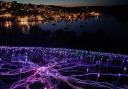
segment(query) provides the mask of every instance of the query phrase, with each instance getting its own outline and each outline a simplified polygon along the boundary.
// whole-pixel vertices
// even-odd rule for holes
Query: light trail
[[[4,47],[0,47],[0,88],[5,89],[35,89],[36,86],[36,89],[65,89],[65,87],[70,89],[93,89],[97,88],[116,89],[127,89],[128,87],[128,67],[127,63],[128,57],[127,55],[116,54],[110,53],[101,52],[97,52],[78,50],[73,49],[55,48],[30,47],[6,47],[2,46]]]

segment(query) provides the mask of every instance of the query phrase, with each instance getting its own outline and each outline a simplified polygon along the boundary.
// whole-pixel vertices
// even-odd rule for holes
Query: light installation
[[[32,47],[7,47],[4,46],[0,47],[0,89],[127,89],[128,87],[128,56],[126,55],[117,54],[101,52],[97,52],[82,50],[69,49],[61,48],[52,48]]]

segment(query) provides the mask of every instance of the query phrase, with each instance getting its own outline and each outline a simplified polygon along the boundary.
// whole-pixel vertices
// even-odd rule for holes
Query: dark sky
[[[95,5],[114,5],[127,4],[128,6],[128,0],[14,0],[21,3],[27,3],[42,4],[52,5],[67,6],[80,6]],[[15,1],[13,0],[3,0],[6,1]]]

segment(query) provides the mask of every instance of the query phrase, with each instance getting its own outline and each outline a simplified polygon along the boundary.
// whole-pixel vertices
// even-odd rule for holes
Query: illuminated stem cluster
[[[64,86],[63,83],[64,83],[71,89],[89,89],[102,88],[106,88],[110,89],[111,88],[116,89],[127,88],[128,84],[127,80],[128,78],[128,56],[126,55],[117,54],[100,52],[85,51],[79,50],[70,49],[58,48],[51,48],[31,47],[0,47],[0,55],[2,55],[0,59],[1,65],[0,63],[0,76],[1,78],[5,76],[13,76],[12,80],[14,76],[18,76],[16,79],[18,80],[12,83],[11,82],[11,86],[7,85],[11,88],[8,89],[22,89],[20,88],[27,89],[32,89],[35,87],[41,89],[63,89],[59,87],[61,86],[59,85]],[[3,87],[5,82],[1,79],[0,80],[0,84],[3,84]],[[38,83],[40,85],[37,87]],[[1,70],[4,70],[4,72],[2,71]]]

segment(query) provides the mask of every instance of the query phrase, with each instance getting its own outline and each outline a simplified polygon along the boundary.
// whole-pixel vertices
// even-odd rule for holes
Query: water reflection
[[[5,27],[7,28],[11,28],[13,24],[11,21],[6,21],[4,24]]]
[[[28,22],[18,22],[18,26],[19,26],[23,34],[29,34],[30,27]]]
[[[29,34],[29,32],[31,28],[31,27],[39,25],[39,24],[43,22],[41,21],[26,21],[22,19],[23,20],[15,22],[11,21],[8,21],[0,22],[0,28],[4,28],[8,30],[9,29],[16,30],[13,28],[15,25],[16,29],[18,28],[20,32],[22,32],[24,34]]]
[[[62,16],[62,17],[58,15],[47,17],[40,15],[31,15],[25,16],[27,15],[19,16],[15,16],[8,12],[5,13],[4,12],[1,16],[0,14],[0,29],[6,30],[11,29],[13,30],[18,29],[18,31],[23,33],[24,34],[29,34],[29,32],[31,28],[31,27],[39,25],[41,23],[48,23],[50,22],[54,24],[51,24],[55,27],[54,28],[52,27],[51,26],[52,30],[57,28],[58,27],[54,25],[58,22],[69,21],[71,22],[79,20],[85,20],[87,16],[94,17],[97,19],[99,19],[100,13],[96,12],[92,12],[87,14],[88,15],[82,14],[84,15],[80,16],[80,13],[76,14],[70,14]],[[64,22],[63,26],[65,24]]]

